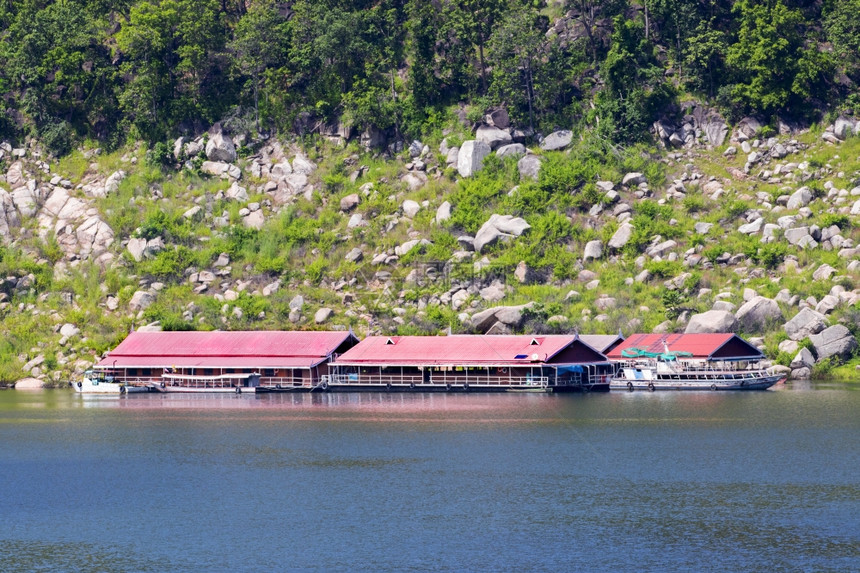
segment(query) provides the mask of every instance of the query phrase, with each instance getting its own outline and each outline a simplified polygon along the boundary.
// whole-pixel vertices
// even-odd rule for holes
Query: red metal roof
[[[633,334],[607,354],[609,360],[626,360],[622,355],[623,350],[631,348],[642,348],[649,352],[665,352],[664,341],[670,351],[677,352],[692,352],[692,359],[757,359],[763,356],[760,351],[738,336],[731,333],[716,333],[714,334]],[[728,352],[719,352],[725,348]]]
[[[306,368],[323,362],[345,342],[354,335],[350,332],[248,331],[226,332],[217,331],[213,332],[133,332],[106,357],[98,363],[97,367],[155,367],[169,366],[186,367],[244,367],[271,368],[281,367]]]
[[[335,365],[366,365],[370,364],[425,365],[526,365],[551,362],[554,356],[574,344],[582,344],[601,357],[604,357],[573,335],[451,335],[447,336],[375,336],[367,338],[336,358]]]

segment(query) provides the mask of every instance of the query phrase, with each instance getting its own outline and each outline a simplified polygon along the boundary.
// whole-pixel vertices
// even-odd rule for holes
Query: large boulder
[[[540,144],[540,148],[546,151],[551,151],[563,149],[571,143],[573,136],[572,132],[568,130],[560,130],[552,133],[545,138],[543,140]]]
[[[512,137],[508,131],[492,126],[482,125],[477,129],[475,137],[477,141],[483,142],[487,144],[494,150],[500,147],[510,144],[512,141]]]
[[[452,207],[449,201],[444,201],[437,209],[435,220],[437,224],[443,223],[449,220],[451,216]]]
[[[495,323],[500,322],[507,326],[516,328],[521,325],[523,318],[523,312],[533,306],[533,303],[516,306],[501,306],[488,309],[477,313],[471,317],[472,328],[480,332],[487,332]]]
[[[851,120],[841,117],[835,120],[833,134],[840,140],[844,141],[853,132],[854,128],[854,124]]]
[[[599,240],[593,240],[588,242],[585,246],[583,256],[583,260],[596,259],[601,259],[603,252],[602,242]]]
[[[518,157],[526,154],[526,149],[524,145],[519,143],[514,143],[499,147],[496,151],[497,156],[501,158],[508,157]]]
[[[792,210],[798,209],[807,205],[813,200],[814,196],[809,187],[804,186],[793,193],[790,197],[786,206],[787,209]]]
[[[790,364],[791,369],[810,368],[815,365],[815,358],[808,348],[805,347],[800,350]]]
[[[11,237],[11,230],[20,226],[20,220],[11,195],[0,187],[0,238],[7,242]]]
[[[459,174],[463,177],[470,177],[482,168],[484,158],[491,153],[491,149],[489,145],[482,141],[471,140],[463,143],[458,154],[457,167]]]
[[[155,297],[150,292],[144,291],[136,291],[129,302],[129,308],[133,311],[139,311],[144,310],[150,306],[151,304],[155,302]]]
[[[703,132],[707,140],[712,146],[717,147],[722,146],[728,134],[728,127],[722,118],[708,118],[701,126]]]
[[[857,341],[845,325],[835,325],[824,330],[819,334],[814,334],[809,337],[812,343],[819,361],[832,356],[837,356],[844,359],[849,358],[857,347]]]
[[[494,213],[490,218],[479,230],[474,240],[474,247],[477,252],[481,252],[484,247],[488,245],[493,244],[503,237],[516,237],[521,235],[531,227],[524,219],[507,215],[503,216]]]
[[[634,229],[633,224],[626,222],[620,226],[610,239],[607,246],[612,249],[622,249],[632,237]]]
[[[31,377],[27,377],[19,380],[15,382],[13,386],[17,390],[41,390],[44,386],[44,381],[40,379]]]
[[[531,154],[528,154],[519,159],[517,165],[518,171],[521,179],[529,179],[536,180],[538,179],[541,166],[541,161],[539,157]]]
[[[724,310],[712,310],[702,313],[693,315],[688,322],[685,333],[716,333],[737,332],[738,320],[732,313]]]
[[[92,216],[87,219],[79,226],[74,231],[80,250],[80,254],[82,258],[97,257],[107,251],[109,246],[114,241],[114,232],[108,225],[97,216]]]
[[[827,328],[827,320],[825,316],[807,307],[806,306],[784,325],[784,330],[790,339],[796,341],[800,341],[812,335],[817,334]]]
[[[236,149],[232,140],[229,136],[222,133],[217,133],[212,135],[206,145],[205,152],[206,156],[210,161],[219,162],[231,163],[235,161],[237,157]]]
[[[756,296],[740,307],[735,315],[740,326],[747,331],[754,331],[763,329],[769,322],[782,319],[782,312],[778,304],[774,300],[761,296]]]

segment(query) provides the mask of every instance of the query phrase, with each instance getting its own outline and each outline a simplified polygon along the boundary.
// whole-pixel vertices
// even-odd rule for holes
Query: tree
[[[226,37],[226,30],[221,19],[217,0],[162,0],[157,3],[142,2],[132,7],[128,21],[116,36],[117,43],[124,59],[119,69],[125,81],[118,98],[131,123],[143,137],[153,140],[159,139],[172,127],[183,121],[192,120],[214,121],[223,109],[225,91],[216,57],[222,51]]]
[[[479,69],[483,94],[487,92],[488,88],[487,69],[485,58],[485,48],[497,21],[505,11],[508,3],[503,0],[453,0],[446,17],[459,37],[477,48],[479,60]]]
[[[252,5],[236,25],[233,39],[228,48],[234,55],[236,64],[243,74],[250,76],[253,93],[256,129],[260,131],[259,93],[265,78],[265,70],[283,60],[283,48],[286,44],[286,23],[271,0]]]
[[[740,23],[736,42],[729,47],[726,60],[736,81],[730,93],[734,103],[750,111],[771,113],[794,106],[798,107],[808,100],[815,85],[826,85],[829,74],[828,59],[817,53],[817,46],[807,46],[804,31],[805,20],[799,10],[788,9],[783,0],[767,0],[763,2],[748,0],[738,0],[732,11],[738,16]]]
[[[629,143],[643,138],[655,116],[674,97],[674,91],[663,79],[663,70],[655,58],[653,45],[644,37],[644,27],[642,23],[619,16],[614,19],[614,30],[611,41],[611,46],[601,67],[601,74],[606,86],[598,95],[597,104],[598,117],[601,121],[598,131],[612,141]]]
[[[835,57],[855,79],[855,82],[860,80],[860,17],[860,0],[831,0],[825,5],[823,24],[828,39],[833,45]]]
[[[613,17],[621,13],[628,4],[628,0],[567,0],[566,4],[569,9],[573,10],[573,16],[581,25],[586,36],[593,65],[597,64],[604,47],[604,40],[607,35],[607,31],[611,29],[610,24]]]
[[[515,4],[500,25],[494,30],[489,42],[490,61],[493,65],[493,77],[491,94],[500,101],[505,101],[512,107],[527,108],[529,125],[533,130],[535,126],[535,79],[544,60],[546,45],[544,31],[537,25],[538,13],[527,5],[519,5]]]
[[[728,48],[728,39],[726,33],[718,28],[713,20],[706,21],[702,20],[692,33],[684,51],[684,61],[688,70],[687,81],[694,89],[705,89],[710,97],[714,97],[718,86],[718,77],[722,77],[725,66],[725,59]]]

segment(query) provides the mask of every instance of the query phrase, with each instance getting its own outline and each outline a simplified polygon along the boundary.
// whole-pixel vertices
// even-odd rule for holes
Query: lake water
[[[24,392],[0,391],[0,571],[15,571],[551,571],[860,571],[860,389],[833,383],[749,393],[617,393],[580,395],[384,394],[313,394],[189,396],[148,394],[117,397],[80,396],[67,391]]]

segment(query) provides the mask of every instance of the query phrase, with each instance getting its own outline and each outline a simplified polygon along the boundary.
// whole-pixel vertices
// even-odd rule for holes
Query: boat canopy
[[[635,347],[622,350],[622,356],[628,358],[654,358],[668,362],[675,361],[680,358],[690,357],[694,355],[691,352],[677,351],[651,352],[643,348]]]

